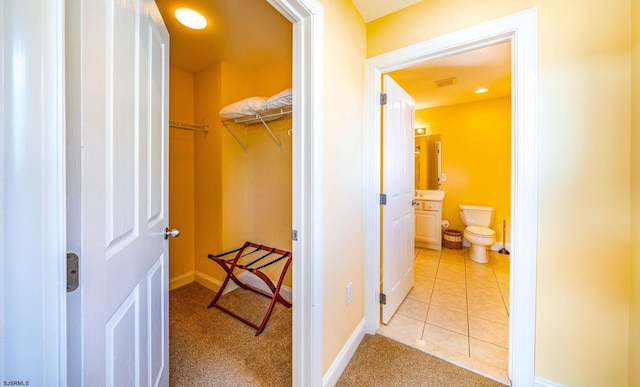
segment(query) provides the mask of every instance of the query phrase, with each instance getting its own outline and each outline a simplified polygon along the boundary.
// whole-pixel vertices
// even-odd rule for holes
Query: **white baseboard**
[[[171,278],[169,282],[169,289],[172,290],[186,285],[194,281],[215,292],[219,290],[223,282],[199,271],[192,271],[181,275]],[[267,285],[260,279],[248,272],[243,272],[236,277],[244,283],[269,293],[271,292]],[[280,293],[287,301],[291,302],[292,298],[292,289],[289,287],[281,286]],[[225,294],[238,288],[238,286],[231,280],[225,289],[224,294]]]
[[[194,280],[197,283],[215,292],[219,290],[222,285],[222,281],[221,281],[199,271],[195,271]],[[236,284],[231,281],[230,282],[225,289],[224,294],[226,294],[238,288]]]
[[[331,387],[335,385],[346,368],[357,349],[365,334],[365,325],[366,327],[365,319],[363,319],[356,328],[326,373],[323,378],[323,386]]]
[[[490,250],[494,251],[498,251],[502,249],[503,247],[502,242],[495,242],[490,248]],[[511,251],[511,248],[510,243],[507,243],[503,246],[509,251]]]
[[[539,377],[535,377],[535,386],[538,387],[565,387],[561,385],[545,379]]]
[[[271,291],[265,283],[260,279],[250,273],[246,272],[237,276],[242,282],[259,289],[264,291],[271,294]],[[292,289],[283,285],[280,290],[280,293],[283,298],[290,302],[292,301]],[[276,284],[274,281],[274,287]]]
[[[501,250],[503,246],[502,243],[503,242],[495,242],[494,244],[489,247],[489,249],[493,251],[497,251]],[[470,243],[465,239],[463,239],[463,246],[466,247],[470,247]],[[510,243],[506,243],[505,246],[505,248],[509,251],[511,251],[511,248]]]
[[[194,271],[191,271],[184,274],[171,278],[170,277],[169,284],[169,290],[173,290],[186,285],[194,281]]]
[[[433,250],[442,250],[442,244],[427,243],[425,242],[418,241],[414,241],[414,246],[416,247],[428,249]]]

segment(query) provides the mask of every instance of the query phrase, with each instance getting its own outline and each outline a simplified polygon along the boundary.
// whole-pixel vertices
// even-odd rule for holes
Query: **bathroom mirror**
[[[438,134],[434,135],[415,135],[415,190],[441,190],[441,136]]]

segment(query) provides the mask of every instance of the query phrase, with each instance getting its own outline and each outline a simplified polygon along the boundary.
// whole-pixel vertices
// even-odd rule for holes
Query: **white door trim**
[[[292,354],[293,386],[322,386],[323,294],[323,188],[323,122],[322,118],[323,104],[323,36],[324,32],[323,9],[317,0],[266,0],[293,24],[293,128],[292,171],[293,229],[298,231],[298,240],[293,242],[292,284],[293,308],[293,343]]]
[[[380,157],[380,119],[379,98],[382,74],[440,57],[474,49],[506,40],[512,41],[512,145],[511,208],[512,218],[511,235],[513,259],[511,263],[510,367],[509,374],[513,385],[534,385],[536,270],[537,242],[537,190],[536,165],[537,161],[536,142],[537,126],[538,16],[537,7],[497,19],[371,58],[366,61],[366,101],[365,158],[365,311],[368,333],[374,334],[380,325],[379,290],[380,266],[380,230],[379,199],[381,162]]]
[[[0,59],[0,307],[0,380],[29,382],[30,385],[66,385],[66,328],[65,324],[66,272],[65,229],[65,170],[64,103],[65,97],[64,70],[64,0],[37,0],[26,2],[22,0],[0,1],[0,47],[3,54]]]

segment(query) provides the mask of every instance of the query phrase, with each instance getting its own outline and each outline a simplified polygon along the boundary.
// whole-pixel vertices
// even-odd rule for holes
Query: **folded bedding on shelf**
[[[292,89],[288,88],[277,94],[267,99],[267,100],[263,106],[262,110],[265,111],[265,110],[278,109],[286,107],[292,105]]]
[[[267,101],[267,97],[250,97],[226,106],[220,111],[220,116],[224,119],[233,119],[255,114],[261,111],[262,108]]]
[[[292,89],[288,88],[268,98],[266,97],[250,97],[226,106],[219,113],[222,119],[234,119],[259,114],[269,110],[283,108],[292,105]]]

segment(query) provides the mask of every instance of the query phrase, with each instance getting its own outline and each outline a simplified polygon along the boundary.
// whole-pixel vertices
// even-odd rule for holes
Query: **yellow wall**
[[[631,0],[632,32],[632,64],[631,69],[632,84],[631,104],[632,108],[631,125],[631,235],[631,281],[629,347],[629,386],[640,386],[640,380],[640,109],[636,108],[640,105],[640,0]]]
[[[538,197],[537,291],[535,372],[537,376],[568,386],[627,386],[629,373],[629,361],[630,163],[630,30],[629,1],[523,1],[493,0],[480,2],[469,0],[432,0],[422,2],[367,24],[368,56],[373,56],[535,6],[539,9],[539,38]]]
[[[443,218],[451,222],[449,229],[464,230],[459,211],[459,204],[491,206],[496,208],[496,219],[492,228],[496,231],[497,242],[502,242],[502,219],[506,220],[507,230],[506,243],[509,243],[510,207],[510,148],[511,130],[510,97],[502,97],[482,101],[417,110],[415,114],[416,127],[428,127],[428,134],[440,134],[442,143],[442,173],[446,173],[448,179],[440,185],[445,194],[443,205]]]
[[[207,258],[208,253],[222,252],[222,223],[221,219],[222,209],[222,160],[220,151],[222,142],[222,129],[219,124],[218,115],[221,105],[221,63],[218,63],[194,75],[194,110],[195,122],[202,122],[210,125],[207,133],[199,132],[195,134],[194,147],[194,157],[195,179],[194,188],[195,204],[195,270],[216,278],[223,278],[223,271]]]
[[[247,221],[248,234],[253,242],[265,244],[290,251],[292,247],[291,233],[292,225],[292,140],[287,131],[292,128],[292,120],[288,118],[269,122],[269,126],[283,147],[282,152],[262,125],[251,126],[247,133],[247,142],[249,149],[247,156],[248,171],[246,177],[247,199],[245,208],[249,217]],[[278,61],[247,71],[245,78],[253,95],[271,96],[292,86],[292,57],[284,57]],[[280,264],[276,264],[264,270],[270,277],[275,279],[281,270]],[[290,287],[292,270],[289,269],[284,284]]]
[[[247,230],[249,214],[244,206],[247,202],[248,194],[246,183],[246,175],[249,170],[247,162],[247,155],[226,129],[222,128],[222,141],[220,150],[222,159],[222,247],[224,251],[241,246],[249,237]],[[220,107],[257,94],[252,94],[246,90],[244,72],[227,62],[223,62],[221,75],[222,79],[221,98],[222,103]],[[246,143],[246,129],[234,127],[234,129]],[[218,108],[213,114],[214,119],[219,126]]]
[[[207,254],[230,250],[239,247],[247,240],[287,250],[291,249],[291,140],[286,131],[292,127],[290,119],[274,122],[270,124],[283,145],[282,153],[263,127],[258,125],[247,128],[236,126],[232,127],[249,148],[247,154],[220,122],[219,111],[224,106],[245,98],[255,96],[271,96],[291,86],[291,57],[287,57],[261,67],[243,70],[227,62],[218,62],[195,75],[195,120],[204,120],[210,123],[209,133],[200,135],[195,139],[196,199],[196,249],[195,267],[197,272],[218,280],[224,279],[224,272],[213,262],[207,258]],[[275,280],[280,265],[275,266],[265,271]],[[291,269],[283,285],[291,287]]]
[[[324,373],[330,367],[341,350],[364,316],[364,299],[363,192],[363,163],[364,60],[366,47],[364,23],[349,0],[321,0],[324,10],[325,23],[324,48],[324,166],[324,229],[323,342],[323,359]],[[353,283],[353,300],[348,306],[345,301],[346,285]]]
[[[194,135],[193,131],[170,128],[169,133],[169,213],[170,227],[180,229],[181,233],[179,238],[170,239],[169,248],[170,259],[169,264],[169,278],[175,278],[193,272],[194,268],[194,242],[195,238],[194,211],[194,157],[193,153]],[[192,123],[194,118],[194,96],[193,92],[194,82],[193,74],[172,66],[170,66],[170,99],[169,114],[170,120]]]

